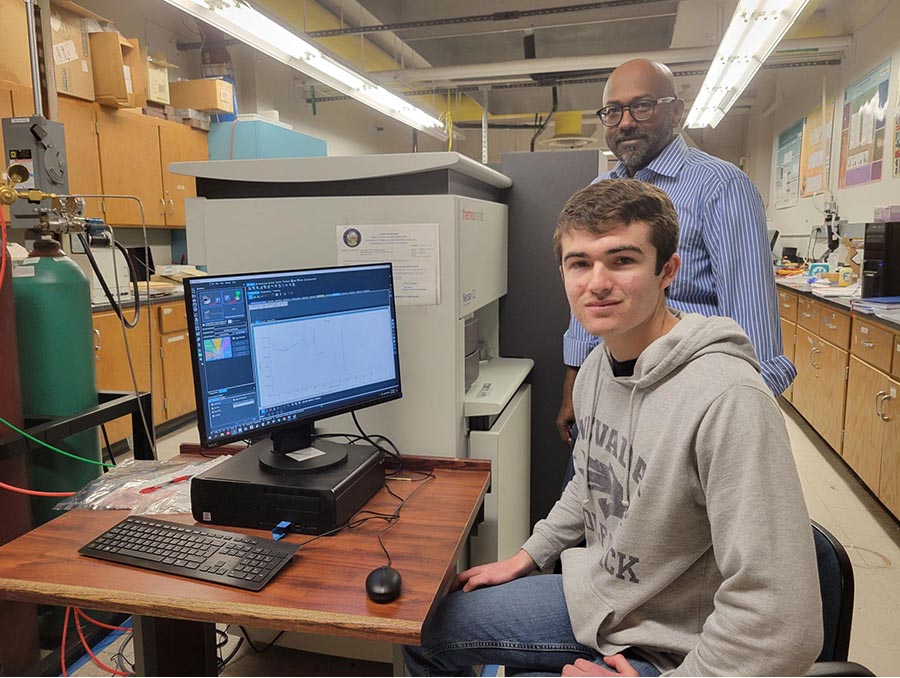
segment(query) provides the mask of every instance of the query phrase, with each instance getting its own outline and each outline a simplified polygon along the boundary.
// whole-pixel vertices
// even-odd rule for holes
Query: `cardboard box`
[[[105,19],[67,0],[60,0],[51,6],[51,26],[53,49],[52,53],[57,93],[90,101],[94,101],[94,88],[91,59],[89,34],[92,27],[97,28]]]
[[[140,108],[146,105],[146,69],[142,63],[139,43],[137,39],[128,40],[117,32],[90,33],[90,44],[95,96],[95,100],[103,105],[121,108]]]
[[[169,71],[179,67],[166,61],[164,57],[160,55],[149,55],[146,57],[147,67],[147,100],[153,102],[166,105],[170,104]]]
[[[209,113],[204,112],[189,108],[187,109],[175,109],[174,113],[176,118],[181,122],[195,129],[210,131],[210,126],[211,118]]]
[[[0,80],[7,81],[31,87],[31,74],[27,25],[26,4],[20,0],[0,0],[0,62]]]
[[[193,109],[216,113],[233,113],[233,86],[229,82],[219,79],[201,79],[174,81],[169,83],[171,104],[175,109]]]

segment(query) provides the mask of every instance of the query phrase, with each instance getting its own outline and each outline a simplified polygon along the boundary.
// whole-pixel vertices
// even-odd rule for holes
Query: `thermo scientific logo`
[[[470,210],[462,209],[462,221],[483,222],[484,220],[484,213],[480,211],[474,211]]]

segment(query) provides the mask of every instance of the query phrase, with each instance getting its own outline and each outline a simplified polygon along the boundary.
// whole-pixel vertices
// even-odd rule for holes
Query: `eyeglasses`
[[[615,127],[620,123],[626,109],[630,111],[631,117],[636,121],[646,121],[652,117],[657,105],[669,103],[676,101],[678,97],[668,96],[654,100],[652,99],[643,99],[635,102],[629,105],[614,105],[606,106],[598,110],[597,113],[603,125],[609,127]]]

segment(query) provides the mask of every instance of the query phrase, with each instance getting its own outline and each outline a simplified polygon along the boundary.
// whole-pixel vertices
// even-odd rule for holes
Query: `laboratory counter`
[[[797,378],[782,395],[858,476],[875,497],[896,517],[900,517],[900,363],[900,323],[873,315],[864,314],[852,309],[848,298],[833,297],[827,298],[813,294],[808,284],[778,280],[777,290],[784,354],[796,364]]]
[[[809,298],[821,303],[826,306],[830,306],[851,314],[851,299],[848,297],[826,297],[818,295],[813,292],[813,286],[807,283],[805,276],[797,276],[800,280],[795,281],[793,278],[776,278],[776,284],[779,290],[784,289],[795,292],[802,296]],[[867,317],[890,328],[895,331],[900,332],[900,321],[895,321],[888,318],[877,317],[859,313],[860,317]]]

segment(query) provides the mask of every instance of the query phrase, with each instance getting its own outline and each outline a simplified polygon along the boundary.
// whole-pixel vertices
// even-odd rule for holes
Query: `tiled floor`
[[[849,659],[862,663],[879,676],[900,674],[900,527],[869,494],[836,455],[789,405],[784,404],[783,408],[810,516],[833,533],[846,547],[853,565],[856,585],[855,609]],[[280,647],[259,656],[249,651],[245,643],[223,675],[372,675],[375,671],[342,660],[308,655]],[[195,427],[188,427],[160,439],[158,443],[158,458],[165,459],[175,455],[181,442],[197,442],[197,433]],[[108,675],[88,664],[72,675]]]

